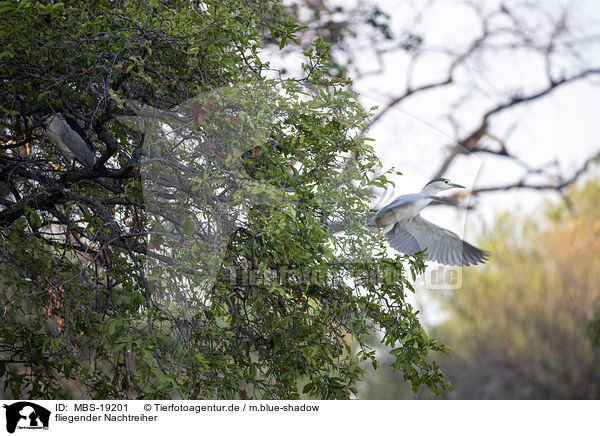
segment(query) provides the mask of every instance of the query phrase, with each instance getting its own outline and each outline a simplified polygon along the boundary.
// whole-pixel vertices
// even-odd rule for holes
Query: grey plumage
[[[459,236],[424,219],[418,212],[435,200],[445,202],[443,198],[434,195],[443,190],[457,187],[464,188],[463,186],[455,184],[444,178],[439,178],[429,182],[420,193],[403,195],[399,196],[368,219],[367,224],[372,227],[382,228],[388,242],[397,251],[411,255],[426,250],[426,258],[442,264],[457,266],[467,266],[485,262],[490,257],[488,253],[462,240]]]
[[[398,251],[406,254],[413,255],[425,249],[427,258],[442,264],[458,266],[464,266],[475,265],[488,259],[487,253],[461,239],[457,234],[433,224],[418,215],[413,218],[396,223],[392,229],[386,235],[389,244]]]
[[[76,160],[88,167],[94,167],[95,158],[91,142],[82,128],[78,125],[76,121],[62,114],[58,113],[52,115],[45,120],[46,131],[46,135],[50,141],[57,145],[64,156],[70,161]]]

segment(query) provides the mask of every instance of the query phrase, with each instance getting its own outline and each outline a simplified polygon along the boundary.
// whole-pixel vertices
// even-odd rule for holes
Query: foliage
[[[1,6],[0,93],[0,214],[1,262],[0,373],[8,396],[44,398],[296,398],[302,394],[318,398],[349,398],[362,374],[359,361],[369,360],[376,366],[375,352],[365,341],[374,328],[382,329],[384,342],[393,347],[394,365],[417,390],[423,384],[435,391],[449,388],[437,365],[426,360],[427,352],[445,348],[426,335],[404,294],[411,287],[406,276],[423,270],[421,259],[388,258],[380,242],[363,225],[373,185],[387,185],[385,175],[371,181],[369,177],[380,165],[367,140],[359,134],[368,115],[345,88],[349,82],[326,75],[327,46],[320,38],[305,50],[304,77],[281,80],[265,80],[266,65],[259,57],[263,39],[292,43],[300,26],[282,15],[278,3],[246,0],[193,2],[174,1],[4,2]],[[69,165],[44,135],[44,116],[63,111],[87,129],[97,152],[93,169]],[[344,221],[346,232],[333,235],[330,224]]]
[[[285,3],[287,11],[305,25],[305,29],[299,34],[297,39],[301,47],[307,45],[316,37],[322,38],[327,44],[328,59],[324,66],[326,73],[332,76],[350,76],[355,77],[367,73],[373,73],[380,65],[373,67],[371,57],[365,63],[365,58],[359,54],[360,49],[367,47],[375,53],[377,58],[386,52],[399,48],[406,51],[413,51],[419,42],[419,37],[409,32],[396,36],[392,30],[391,19],[389,14],[372,2],[335,2],[327,1],[313,2],[302,0],[291,0]]]

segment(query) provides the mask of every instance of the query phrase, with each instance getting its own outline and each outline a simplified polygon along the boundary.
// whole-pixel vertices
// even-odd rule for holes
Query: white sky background
[[[506,144],[509,151],[534,167],[557,159],[562,173],[568,177],[590,156],[600,148],[600,80],[594,82],[582,81],[558,89],[540,100],[511,109],[492,121],[492,131],[500,134],[514,126]],[[394,166],[404,174],[396,180],[396,194],[417,192],[437,171],[455,134],[445,115],[456,94],[452,92],[433,90],[405,99],[400,108],[391,110],[373,126],[369,136],[375,139],[375,149],[386,167]],[[527,94],[545,85],[542,58],[511,51],[506,51],[468,63],[473,76],[457,76],[461,89],[472,88],[472,77],[482,75],[472,97],[455,115],[470,130],[481,120],[482,108],[490,108],[499,101],[497,95],[507,89],[522,89]],[[414,9],[397,7],[408,3],[404,1],[381,0],[376,3],[392,16],[392,31],[397,32],[407,28],[423,35],[425,44],[461,49],[480,35],[479,18],[463,2],[448,0],[434,2],[412,1],[414,5],[429,5],[415,27]],[[472,242],[479,232],[493,225],[494,217],[507,210],[518,210],[531,214],[546,201],[558,201],[557,192],[517,190],[481,195],[476,199],[477,208],[467,214],[446,207],[426,208],[422,213],[427,219],[463,235]],[[476,155],[458,156],[445,176],[460,184],[479,187],[500,185],[518,181],[524,174],[523,168],[507,158],[482,153]],[[408,55],[398,52],[385,56],[382,73],[357,80],[355,84],[365,105],[382,105],[392,96],[402,94],[406,81]],[[571,1],[572,22],[576,27],[568,30],[576,34],[600,33],[600,1]],[[426,57],[413,74],[413,86],[443,80],[446,76],[446,65],[440,56]],[[441,291],[420,289],[416,295],[424,322],[437,323],[445,317],[436,309],[430,293]],[[597,48],[587,53],[587,63],[600,66],[600,53]],[[538,2],[545,8],[560,7],[565,1]],[[548,180],[531,177],[531,182],[544,182]],[[496,2],[477,1],[478,4],[492,4]]]
[[[453,86],[415,94],[390,111],[374,125],[368,135],[375,139],[374,146],[386,169],[394,167],[404,174],[396,180],[396,195],[418,191],[434,175],[456,135],[446,117],[449,107],[468,89],[471,98],[452,113],[463,128],[457,136],[464,135],[481,121],[481,112],[509,99],[512,91],[519,90],[527,94],[546,86],[542,56],[534,56],[531,51],[506,50],[474,58],[466,64],[470,74],[458,69]],[[592,153],[600,148],[600,78],[567,85],[532,103],[519,105],[492,119],[491,132],[501,136],[510,130],[506,145],[511,152],[533,167],[557,160],[563,175],[568,178]],[[396,37],[409,30],[422,36],[426,47],[461,51],[481,34],[480,22],[472,7],[459,0],[377,0],[361,4],[376,4],[391,17],[391,30]],[[600,35],[600,3],[596,0],[548,0],[537,2],[507,0],[503,3],[512,10],[527,4],[532,4],[532,14],[518,14],[530,28],[546,30],[548,21],[535,12],[537,5],[556,16],[564,5],[569,5],[568,33],[575,39],[591,34]],[[480,153],[456,158],[445,176],[468,187],[498,185],[519,180],[524,173],[523,167],[506,158]],[[406,86],[407,67],[410,54],[397,50],[383,56],[383,67],[380,73],[359,77],[349,72],[363,106],[384,106],[391,97],[401,94]],[[479,195],[477,210],[469,212],[469,229],[465,236],[472,240],[485,224],[489,227],[498,213],[516,208],[533,211],[546,199],[558,199],[557,193],[520,190]],[[413,87],[445,78],[449,58],[434,52],[422,58],[413,72]],[[582,64],[600,66],[600,37],[586,46],[581,61],[563,56],[557,63],[555,78],[579,68]],[[379,67],[370,45],[362,42],[359,34],[352,51],[360,63],[354,66],[363,71],[376,71]],[[456,220],[456,210],[440,207],[423,211],[427,218],[463,233],[462,219]],[[292,74],[299,73],[299,66],[303,59],[300,54],[282,57],[277,49],[267,55],[274,68],[284,67]],[[501,2],[494,0],[473,0],[486,11],[495,7]],[[356,0],[336,0],[349,8],[362,2]],[[532,176],[529,181],[542,183],[550,180]],[[495,39],[499,44],[509,40]],[[501,26],[503,17],[495,21]],[[327,0],[327,4],[337,4],[332,0]]]
[[[396,178],[396,192],[386,198],[386,203],[397,195],[419,191],[438,169],[456,135],[445,116],[453,102],[468,89],[471,97],[452,113],[462,126],[459,136],[464,135],[479,124],[483,112],[501,102],[508,101],[516,89],[527,95],[546,86],[543,58],[529,51],[505,50],[474,58],[466,63],[469,73],[462,68],[458,70],[452,87],[415,94],[390,111],[374,125],[368,136],[375,139],[374,146],[386,169],[394,167],[402,172],[403,176]],[[565,85],[539,100],[515,107],[492,119],[490,131],[500,136],[510,130],[506,145],[509,151],[534,167],[556,160],[563,176],[568,177],[590,156],[600,148],[600,79]],[[392,17],[391,31],[397,36],[408,30],[423,36],[425,46],[449,49],[460,52],[481,34],[480,18],[462,0],[377,0],[366,4],[376,4]],[[424,210],[423,216],[464,236],[473,243],[478,233],[490,227],[499,213],[509,210],[533,213],[547,201],[558,201],[558,193],[547,191],[515,190],[481,195],[475,200],[478,207],[467,214],[448,207],[437,207]],[[488,154],[458,156],[444,176],[461,185],[479,187],[503,185],[520,180],[525,170],[512,160]],[[531,2],[506,0],[504,4],[510,9],[532,4],[532,12],[519,14],[527,26],[544,31],[547,21],[536,12],[536,7],[555,14],[569,4],[568,33],[577,38],[592,34],[600,35],[600,2],[596,0],[550,0]],[[384,106],[391,98],[404,92],[409,54],[398,50],[383,56],[382,72],[360,78],[350,72],[364,106]],[[424,56],[413,72],[413,87],[446,78],[448,59],[438,53]],[[583,65],[600,67],[600,38],[586,46],[580,59],[563,55],[556,63],[555,78],[578,69]],[[363,71],[375,71],[379,68],[371,47],[361,43],[358,35],[354,55],[360,62],[356,67]],[[299,65],[302,57],[281,58],[274,52],[269,57],[274,67]],[[476,0],[472,2],[487,10],[500,3],[494,0]],[[557,181],[532,176],[528,181],[541,183]],[[358,2],[339,0],[340,4],[349,6]],[[420,294],[427,300],[428,293]]]
[[[519,106],[492,120],[492,131],[500,134],[515,126],[506,144],[509,150],[534,167],[556,160],[567,177],[599,148],[600,80],[595,83],[585,82],[570,84],[535,102]],[[393,165],[404,173],[396,182],[398,193],[416,192],[429,180],[438,168],[455,134],[444,116],[457,93],[433,90],[406,99],[400,108],[391,110],[374,126],[369,135],[375,139],[375,148],[386,166]],[[474,127],[480,120],[482,108],[491,108],[498,100],[496,96],[504,90],[521,89],[527,94],[544,85],[542,58],[506,51],[468,64],[475,74],[484,73],[472,97],[455,115],[468,128]],[[426,45],[462,48],[480,34],[479,20],[470,8],[451,0],[438,1],[428,8],[416,27],[412,19],[415,14],[394,7],[407,3],[403,1],[382,0],[377,3],[393,17],[393,30],[410,29],[424,35]],[[519,180],[524,173],[523,168],[508,159],[483,153],[475,156],[458,156],[446,174],[448,178],[466,186],[491,186]],[[382,74],[357,80],[356,87],[366,105],[386,102],[389,96],[401,94],[405,85],[407,56],[397,52],[386,57]],[[534,210],[544,198],[558,198],[556,193],[511,191],[479,196],[476,214],[484,214],[488,226],[497,213],[517,207]],[[577,19],[577,33],[592,32],[600,33],[600,2],[591,0],[570,2],[573,6],[573,23]],[[412,75],[415,86],[445,78],[445,66],[438,55],[424,59]],[[441,214],[450,212],[447,207],[423,211],[433,221]],[[472,77],[458,75],[459,88],[466,89],[473,87]],[[595,52],[589,53],[588,64],[600,65],[600,55],[597,44]],[[539,2],[544,8],[565,3],[561,1]],[[474,236],[469,230],[467,237]]]

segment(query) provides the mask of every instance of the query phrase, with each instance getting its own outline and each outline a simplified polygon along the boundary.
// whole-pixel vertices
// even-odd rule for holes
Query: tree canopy
[[[430,350],[445,350],[444,346],[427,336],[405,296],[411,288],[408,278],[424,270],[422,259],[399,256],[389,259],[380,242],[363,226],[374,186],[386,186],[386,175],[372,179],[380,164],[363,132],[368,115],[348,90],[349,80],[329,75],[327,43],[317,38],[303,53],[302,76],[282,79],[260,56],[264,43],[293,44],[300,27],[275,1],[19,1],[0,4],[0,254],[0,371],[6,396],[46,398],[299,398],[301,394],[318,398],[350,398],[363,372],[359,363],[367,359],[376,367],[375,351],[365,340],[376,328],[392,349],[393,365],[417,389],[424,384],[435,392],[450,387],[435,363],[425,358]],[[95,166],[86,168],[66,161],[45,134],[44,119],[57,112],[73,118],[87,131],[95,149]],[[335,223],[344,223],[345,232],[334,233]]]

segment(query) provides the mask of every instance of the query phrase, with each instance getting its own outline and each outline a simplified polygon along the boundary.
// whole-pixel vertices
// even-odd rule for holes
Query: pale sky
[[[451,113],[463,126],[462,135],[479,122],[481,111],[509,98],[514,90],[529,93],[546,85],[543,57],[534,53],[508,49],[473,58],[467,65],[468,73],[459,68],[452,87],[416,94],[389,112],[375,124],[369,134],[385,169],[393,166],[404,174],[396,180],[396,192],[385,197],[418,191],[436,171],[455,135],[446,115],[451,104],[468,90],[471,98]],[[600,77],[593,81],[570,84],[533,103],[521,105],[492,119],[492,132],[501,136],[510,130],[507,143],[508,150],[534,167],[557,160],[564,176],[568,177],[593,153],[600,148],[598,117],[600,110]],[[391,29],[397,36],[408,30],[423,36],[425,46],[435,48],[437,52],[423,56],[412,73],[414,86],[444,79],[449,59],[441,54],[442,49],[461,51],[481,34],[479,19],[467,2],[458,0],[376,0],[361,3],[367,5],[376,4],[391,16]],[[565,4],[569,5],[568,33],[574,38],[581,39],[592,34],[598,36],[592,43],[584,45],[580,59],[570,56],[557,57],[555,75],[567,74],[584,64],[600,67],[600,5],[597,0],[547,0],[540,2],[506,0],[502,3],[518,13],[526,5],[534,5],[518,15],[525,25],[540,32],[548,28],[548,19],[536,10],[538,4],[554,16]],[[511,160],[487,154],[458,156],[445,176],[468,187],[497,185],[519,180],[524,173],[523,168]],[[400,94],[405,86],[409,54],[398,50],[384,56],[383,71],[360,78],[352,74],[361,102],[366,106],[385,105],[390,97]],[[477,201],[477,210],[469,213],[470,224],[467,238],[475,235],[499,213],[517,207],[533,212],[546,199],[559,199],[555,192],[512,191],[481,195]],[[359,34],[353,47],[361,71],[378,70],[371,45],[363,43]],[[291,74],[299,71],[302,55],[283,56],[275,49],[266,55],[275,68],[285,66]],[[435,222],[437,216],[444,215],[442,223],[448,223],[457,214],[448,208],[435,208],[434,212],[424,211],[427,217]],[[489,10],[502,2],[496,0],[473,0],[482,10]],[[360,2],[356,0],[327,0],[328,5],[338,3],[350,7]],[[499,16],[491,22],[496,27],[506,25],[504,16]],[[460,219],[458,223],[451,223],[450,228],[462,234]],[[499,37],[493,40],[497,44],[508,43],[511,39]],[[548,181],[531,177],[532,182]]]
[[[390,110],[373,128],[369,136],[375,139],[374,146],[386,169],[393,166],[404,174],[396,179],[396,195],[419,191],[437,170],[449,144],[454,142],[452,127],[444,117],[458,92],[474,87],[470,100],[455,113],[456,118],[470,129],[478,122],[483,109],[492,107],[504,89],[522,89],[526,94],[545,85],[542,58],[513,51],[506,51],[487,57],[481,57],[469,65],[472,72],[481,76],[475,85],[469,76],[458,76],[459,88],[456,92],[435,90],[408,98],[399,108]],[[600,148],[600,78],[594,81],[570,84],[533,103],[522,105],[493,120],[492,127],[494,133],[501,134],[513,127],[506,144],[510,152],[535,167],[557,159],[564,177],[568,177],[590,156]],[[476,201],[477,209],[466,213],[447,207],[426,208],[422,213],[429,220],[452,230],[473,242],[481,231],[490,229],[496,216],[503,212],[513,210],[523,213],[534,213],[547,201],[559,201],[559,196],[556,192],[519,190],[480,195]],[[479,35],[478,18],[461,1],[447,0],[434,2],[416,26],[409,8],[394,8],[399,4],[407,5],[404,1],[380,0],[378,4],[391,15],[397,29],[409,28],[422,33],[426,44],[457,48],[463,47]],[[523,168],[510,160],[488,154],[458,156],[445,176],[465,186],[494,186],[519,180],[524,173]],[[383,72],[354,82],[364,106],[385,105],[389,96],[400,95],[405,85],[408,56],[398,52],[386,57]],[[600,34],[600,5],[596,0],[570,2],[577,25],[572,31],[578,35],[593,33]],[[445,78],[446,64],[440,55],[425,58],[413,75],[415,86]],[[422,289],[409,299],[421,306],[421,317],[427,323],[436,323],[444,319],[431,295],[439,290],[429,288],[427,292]],[[587,50],[585,62],[600,67],[600,42]],[[566,3],[559,1],[544,1],[544,7]],[[548,182],[547,178],[532,178],[531,182]],[[414,0],[414,4],[431,4]],[[478,0],[478,4],[495,3]]]
[[[533,103],[523,105],[494,119],[491,129],[499,135],[513,127],[507,143],[509,150],[534,167],[556,160],[567,178],[589,156],[600,148],[598,117],[600,110],[600,80],[596,79],[595,83],[583,82],[568,85]],[[448,111],[448,106],[458,93],[434,90],[408,99],[397,109],[390,110],[373,128],[369,135],[375,139],[375,147],[385,166],[394,166],[405,174],[396,181],[398,193],[418,191],[436,171],[445,154],[447,145],[454,141],[452,127],[443,117]],[[471,99],[454,115],[468,127],[474,126],[482,109],[492,107],[494,101],[504,101],[490,98],[509,89],[521,89],[527,93],[544,85],[542,58],[516,52],[506,51],[471,62],[469,67],[482,75],[481,83],[473,85],[470,77],[457,77],[461,90],[476,86]],[[435,2],[422,17],[417,27],[407,9],[395,9],[394,5],[407,3],[402,1],[381,0],[377,3],[392,16],[397,29],[408,28],[421,32],[427,45],[456,48],[466,46],[479,32],[477,16],[460,1],[447,0]],[[507,159],[486,154],[458,157],[446,174],[448,178],[466,186],[488,186],[519,180],[524,172],[522,167]],[[405,85],[407,56],[397,52],[385,58],[383,74],[356,80],[356,87],[365,105],[385,104],[388,96],[399,94]],[[558,197],[553,193],[513,191],[503,193],[480,195],[476,214],[482,214],[489,225],[497,213],[519,206],[527,210],[537,208],[541,199]],[[576,34],[600,32],[600,4],[590,1],[571,1],[574,18],[578,16]],[[413,74],[415,85],[443,79],[445,74],[443,56],[432,56],[425,59]],[[590,50],[586,62],[600,67],[600,44],[596,43],[594,51]],[[545,1],[544,7],[565,3],[560,1]],[[437,208],[428,217],[434,220],[442,208]],[[482,4],[495,2],[478,1]]]
[[[368,135],[375,140],[373,144],[386,169],[392,166],[401,171],[403,176],[396,178],[396,192],[389,192],[382,201],[386,203],[397,195],[419,191],[437,170],[446,153],[448,145],[453,143],[455,133],[445,116],[453,102],[468,90],[470,98],[452,113],[462,126],[461,136],[478,124],[483,110],[510,99],[515,90],[528,94],[546,85],[543,56],[534,52],[506,49],[472,58],[465,69],[457,70],[453,86],[442,91],[438,89],[416,94],[388,113],[375,124]],[[569,177],[586,159],[600,148],[598,116],[600,112],[600,77],[592,81],[569,84],[534,102],[510,110],[492,120],[492,132],[501,136],[510,130],[506,145],[511,152],[532,166],[538,166],[556,160],[564,176]],[[461,51],[481,34],[479,19],[466,2],[457,0],[377,0],[366,4],[375,4],[392,16],[392,30],[396,36],[408,29],[423,36],[425,46],[435,48],[436,52],[422,57],[413,72],[413,86],[444,79],[449,60],[441,54],[443,50]],[[456,232],[474,243],[478,234],[493,225],[494,217],[509,209],[533,214],[547,201],[557,201],[560,197],[554,192],[518,190],[480,195],[476,202],[477,208],[467,213],[447,207],[437,207],[422,211],[426,218]],[[527,4],[531,7],[518,15],[525,26],[541,33],[548,28],[549,19],[538,12],[537,4],[555,16],[564,4],[569,4],[568,34],[579,39],[592,35],[600,35],[600,3],[596,0],[548,0],[541,2],[504,0],[505,7],[518,12]],[[506,184],[519,180],[524,173],[523,168],[510,160],[488,154],[457,156],[445,177],[468,187]],[[390,97],[401,93],[406,85],[406,72],[410,55],[401,50],[384,55],[383,72],[359,78],[350,74],[364,106],[385,105]],[[580,58],[564,55],[557,58],[554,75],[567,74],[583,65],[600,67],[600,38],[596,38],[581,51]],[[360,34],[354,47],[361,71],[372,71],[377,69],[371,46],[360,43]],[[282,57],[275,50],[269,57],[275,67],[284,65],[291,71],[302,62],[301,56]],[[471,2],[486,10],[501,3],[495,0],[476,0]],[[490,25],[507,27],[506,17],[499,15]],[[511,43],[510,37],[500,37],[493,40],[497,45]],[[339,0],[339,4],[352,5],[357,1]],[[531,177],[530,182],[545,182],[549,180]]]

